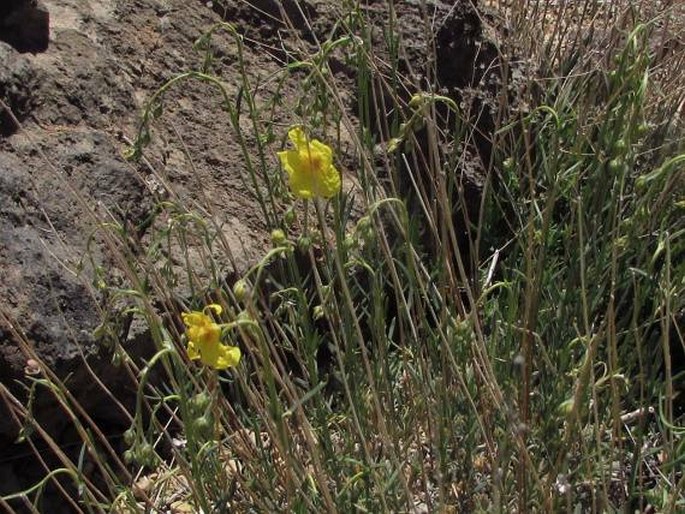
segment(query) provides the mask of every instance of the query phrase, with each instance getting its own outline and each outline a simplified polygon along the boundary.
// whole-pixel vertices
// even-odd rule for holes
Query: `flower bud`
[[[144,442],[139,448],[138,453],[138,457],[140,464],[147,466],[151,466],[155,463],[156,455],[154,449],[150,443]]]
[[[624,139],[620,138],[614,142],[613,147],[614,152],[618,155],[624,155],[627,149],[627,145]]]
[[[294,222],[296,217],[294,209],[291,206],[285,213],[283,219],[284,224],[288,227],[292,226]]]
[[[617,159],[611,159],[608,164],[608,168],[611,173],[617,173],[621,171],[623,164],[622,160],[619,158],[615,158]]]
[[[123,453],[123,458],[125,463],[128,464],[132,464],[135,459],[135,454],[130,448]]]
[[[136,434],[134,428],[130,428],[124,432],[123,437],[124,441],[128,446],[132,446],[134,443],[136,439]]]
[[[210,394],[204,391],[193,396],[190,400],[190,405],[191,409],[197,413],[201,413],[205,411],[211,402]]]
[[[307,253],[309,250],[311,246],[312,242],[310,237],[306,236],[301,236],[298,240],[298,249],[303,253]]]
[[[211,420],[208,416],[204,415],[199,417],[193,421],[193,427],[200,432],[204,432],[211,428]]]
[[[408,104],[409,108],[416,110],[424,105],[426,100],[426,95],[422,93],[418,93],[418,94],[413,95]]]
[[[271,232],[271,236],[272,244],[276,247],[283,246],[287,242],[287,238],[285,232],[280,229],[275,229]]]
[[[235,282],[233,286],[233,293],[235,297],[238,302],[242,302],[246,298],[248,291],[248,287],[246,281],[241,279]]]

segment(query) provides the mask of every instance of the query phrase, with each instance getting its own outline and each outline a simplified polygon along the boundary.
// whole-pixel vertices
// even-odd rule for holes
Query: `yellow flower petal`
[[[222,308],[217,304],[210,304],[204,308],[202,312],[195,311],[181,314],[186,328],[187,345],[186,349],[189,359],[193,360],[200,359],[203,364],[219,370],[238,365],[241,355],[239,348],[225,345],[221,343],[221,326],[213,321],[209,315],[205,314],[208,310],[220,315]]]
[[[304,131],[301,127],[297,126],[290,129],[288,133],[288,137],[293,144],[298,148],[306,146],[307,142],[307,137]]]
[[[240,349],[239,348],[218,343],[219,344],[204,344],[199,346],[199,354],[201,362],[206,365],[218,369],[225,369],[229,367],[233,367],[238,365],[241,355]]]
[[[182,317],[184,324],[188,327],[198,325],[202,325],[208,317],[200,312],[194,311],[192,312],[186,312],[182,313]]]
[[[314,197],[320,197],[329,198],[338,193],[341,187],[341,181],[340,174],[333,164],[333,152],[329,146],[317,140],[309,140],[303,130],[298,126],[289,131],[288,136],[296,149],[277,152],[282,166],[288,174],[290,188],[294,195],[306,199]]]
[[[237,366],[240,360],[241,356],[241,350],[237,347],[225,345],[221,345],[219,355],[218,353],[217,359],[214,365],[215,369],[225,369],[229,367],[233,367]]]
[[[192,341],[188,341],[187,346],[187,350],[186,350],[188,357],[192,360],[196,360],[200,358],[200,354]]]

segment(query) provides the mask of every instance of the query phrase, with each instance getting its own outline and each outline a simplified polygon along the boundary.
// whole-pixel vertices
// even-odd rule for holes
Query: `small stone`
[[[134,496],[137,500],[142,500],[146,498],[152,491],[152,490],[156,476],[153,475],[149,476],[143,476],[133,485],[132,489]]]
[[[32,376],[40,374],[41,370],[40,364],[35,360],[33,359],[28,359],[26,362],[26,367],[25,365],[24,371],[26,375],[30,375]]]

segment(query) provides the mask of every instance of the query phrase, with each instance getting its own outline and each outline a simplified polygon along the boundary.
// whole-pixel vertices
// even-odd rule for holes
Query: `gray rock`
[[[113,321],[106,343],[124,346],[132,359],[140,362],[154,350],[144,321],[121,319],[119,309],[130,305],[108,303],[107,293],[93,286],[96,278],[91,262],[104,272],[109,286],[131,288],[121,270],[127,267],[104,242],[104,231],[95,231],[99,223],[115,220],[126,228],[133,241],[116,241],[123,249],[144,253],[155,247],[168,219],[161,215],[150,229],[144,226],[155,204],[145,183],[155,184],[156,194],[164,194],[197,211],[210,209],[223,238],[215,240],[214,257],[220,271],[245,270],[270,247],[264,219],[244,179],[245,166],[240,145],[230,129],[231,117],[221,108],[222,96],[198,81],[188,81],[165,94],[164,115],[153,126],[153,139],[146,151],[146,164],[125,163],[121,155],[136,134],[142,106],[168,78],[202,65],[204,54],[193,51],[193,42],[220,18],[200,3],[178,0],[158,1],[122,2],[86,2],[82,0],[48,0],[53,27],[48,50],[38,55],[21,54],[7,43],[0,43],[0,92],[22,125],[3,123],[4,136],[0,135],[0,382],[26,406],[29,388],[40,374],[31,375],[36,363],[27,362],[34,355],[60,378],[78,403],[116,444],[123,445],[119,437],[131,422],[112,400],[112,395],[131,412],[137,389],[129,374],[112,364],[111,346],[93,336],[104,315]],[[11,417],[0,393],[0,495],[30,487],[45,476],[45,471],[27,443],[13,444],[21,428]],[[73,424],[49,389],[39,386],[31,404],[35,420],[72,459],[78,460],[80,448]],[[187,260],[201,275],[203,264],[202,254],[175,243],[168,255],[156,249],[153,257],[180,277],[169,290],[169,298],[186,298],[187,290],[207,287],[211,279],[200,278],[192,289],[182,283]],[[215,64],[226,77],[229,95],[235,95],[235,40],[220,30],[211,42],[224,56]],[[282,68],[260,48],[245,48],[251,81],[256,85]],[[19,2],[0,1],[0,33],[7,36],[6,25]],[[45,491],[43,511],[59,513],[64,500],[54,489],[55,497],[49,502]],[[155,309],[169,310],[168,323],[178,325],[177,306],[156,305],[162,301],[154,297]],[[34,432],[33,443],[42,444],[41,437]],[[203,239],[189,242],[204,249]],[[52,454],[46,447],[41,458]]]
[[[77,202],[67,184],[68,177],[63,180],[30,168],[16,155],[0,152],[0,291],[0,298],[4,299],[0,320],[0,380],[19,398],[25,398],[25,388],[31,385],[24,372],[32,352],[63,379],[77,370],[84,357],[97,355],[99,348],[91,333],[99,322],[97,295],[89,285],[92,280],[92,273],[87,266],[79,267],[79,260],[87,252],[86,239],[91,230],[87,221],[75,206]],[[94,154],[79,154],[83,162],[72,174],[75,183],[82,173],[86,188],[89,180],[99,181],[101,186],[98,192],[104,202],[112,206],[137,187],[129,177],[130,187],[124,185],[125,168]],[[7,416],[0,416],[0,434],[11,437],[16,435],[18,427],[13,425]],[[74,393],[87,404],[86,389],[82,382]],[[49,426],[55,426],[65,421],[63,416],[47,416]],[[43,390],[37,397],[38,406],[51,395]],[[85,140],[98,140],[98,133],[82,135]],[[103,262],[102,256],[94,252],[94,261]],[[103,152],[109,152],[112,148],[104,146]],[[136,198],[135,190],[131,195],[131,202]]]

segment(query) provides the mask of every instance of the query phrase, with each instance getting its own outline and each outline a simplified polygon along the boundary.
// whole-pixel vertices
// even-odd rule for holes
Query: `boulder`
[[[31,3],[0,0],[0,35],[10,43],[0,41],[0,97],[14,115],[0,112],[0,385],[12,394],[0,394],[0,496],[28,488],[44,477],[45,470],[26,441],[16,443],[23,424],[12,417],[13,409],[30,406],[31,417],[76,462],[80,448],[74,426],[58,398],[43,382],[42,370],[50,369],[74,398],[104,432],[115,437],[111,444],[124,444],[118,436],[131,424],[127,411],[135,410],[136,384],[113,358],[112,345],[122,345],[136,363],[150,356],[155,348],[142,320],[127,319],[103,286],[128,288],[117,251],[106,244],[102,223],[121,224],[132,238],[120,246],[144,254],[159,238],[146,232],[149,219],[166,228],[167,219],[152,218],[157,202],[169,195],[164,184],[174,188],[172,197],[187,206],[210,205],[231,257],[223,246],[214,251],[222,270],[245,269],[264,251],[268,236],[259,209],[241,175],[245,171],[239,145],[230,133],[230,116],[221,107],[222,96],[198,81],[185,83],[165,96],[164,117],[156,122],[145,163],[131,163],[122,157],[137,133],[141,111],[150,97],[167,79],[201,65],[204,55],[193,50],[194,41],[219,19],[203,4],[183,0],[128,2],[88,2],[81,0],[44,0],[51,13],[50,46],[42,53],[20,53],[31,47],[25,38],[12,39],[31,19],[23,15],[42,8]],[[181,278],[189,255],[193,267],[202,268],[203,254],[174,245],[169,254],[154,256]],[[246,48],[255,84],[279,68],[260,52]],[[228,76],[235,42],[228,33],[214,36],[227,51],[226,72]],[[43,511],[59,513],[64,501],[59,494],[49,501],[45,490]],[[41,457],[57,467],[52,451],[41,445]],[[188,288],[180,284],[169,297],[185,298]],[[35,430],[30,442],[43,445],[42,438]],[[105,316],[113,326],[98,330]],[[201,279],[199,285],[204,288],[210,280]],[[186,147],[193,162],[179,148]],[[204,248],[202,239],[191,243]]]
[[[109,363],[97,359],[107,357],[92,334],[100,322],[98,289],[92,286],[94,275],[89,261],[106,268],[109,260],[96,245],[89,246],[89,238],[96,226],[78,207],[80,191],[91,190],[96,198],[109,208],[127,209],[145,205],[144,187],[132,177],[124,162],[110,156],[116,153],[104,136],[96,131],[85,131],[76,139],[66,134],[55,136],[53,144],[62,146],[65,174],[51,171],[47,162],[43,170],[30,166],[29,153],[20,147],[18,153],[0,152],[0,277],[0,298],[4,299],[0,313],[0,380],[17,398],[26,399],[26,391],[31,385],[30,361],[33,357],[75,386],[73,391],[81,404],[88,405],[91,399],[101,398],[102,393],[94,394],[83,366],[84,358],[91,358],[96,373]],[[19,427],[6,416],[0,416],[0,435],[11,439],[17,436]],[[43,426],[55,428],[68,420],[38,407]],[[40,391],[35,398],[37,407],[55,400],[47,391]]]

